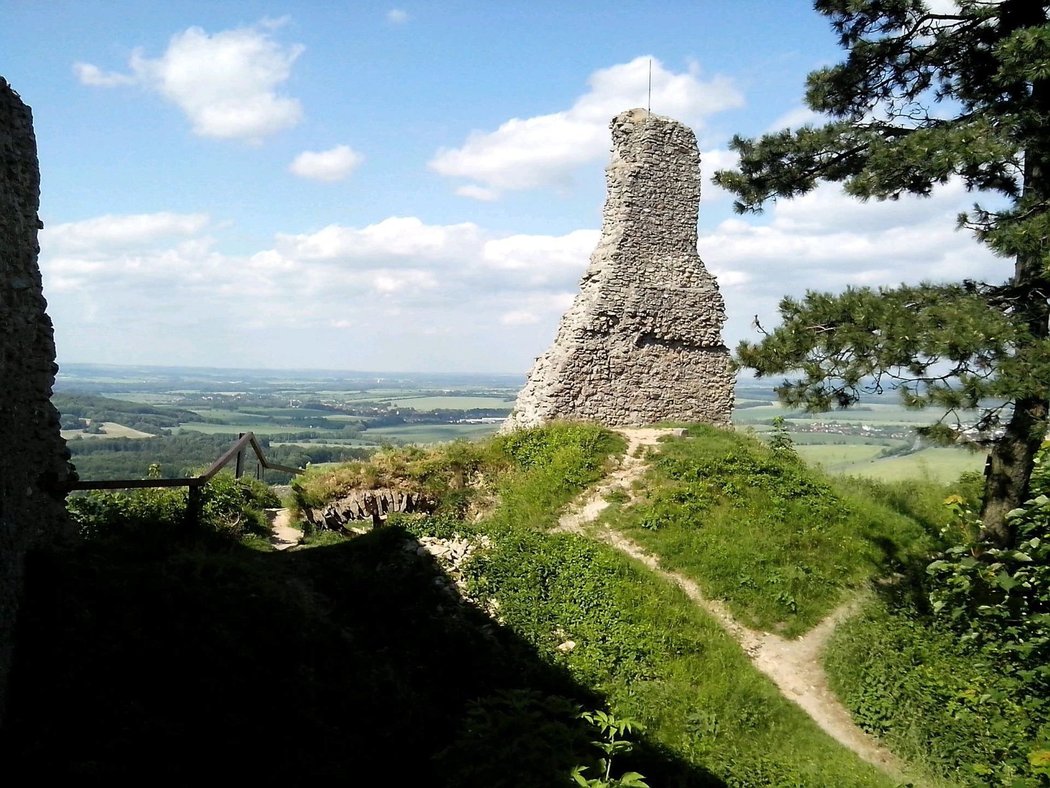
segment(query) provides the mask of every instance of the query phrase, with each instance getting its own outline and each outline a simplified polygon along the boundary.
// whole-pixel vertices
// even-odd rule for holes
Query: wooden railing
[[[164,479],[78,480],[67,485],[67,491],[86,490],[107,490],[142,488],[188,487],[187,518],[191,523],[199,521],[201,506],[201,491],[204,485],[229,463],[236,460],[235,475],[239,479],[243,474],[243,469],[245,450],[250,446],[258,461],[260,469],[274,470],[292,474],[299,474],[303,469],[269,463],[253,432],[241,433],[236,443],[216,460],[205,472],[198,476]]]

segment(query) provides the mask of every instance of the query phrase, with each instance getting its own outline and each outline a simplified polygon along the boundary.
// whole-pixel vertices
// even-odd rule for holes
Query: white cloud
[[[515,310],[504,313],[500,318],[500,323],[507,326],[518,325],[531,325],[540,322],[540,316],[535,313],[528,310]]]
[[[570,301],[595,237],[591,230],[561,236],[495,236],[470,223],[434,225],[413,217],[393,217],[366,227],[327,226],[312,233],[278,235],[272,247],[241,255],[223,253],[208,233],[226,228],[209,224],[205,215],[167,214],[108,216],[53,227],[42,235],[41,269],[63,357],[135,363],[147,354],[160,354],[171,363],[207,363],[205,354],[236,352],[239,364],[303,366],[377,368],[476,367],[476,360],[456,362],[449,353],[469,354],[468,347],[492,344],[496,368],[525,367],[537,351],[529,345],[498,348],[502,329],[527,338],[533,329],[547,338]],[[369,342],[347,344],[344,329],[368,333]],[[340,360],[331,354],[349,352],[378,354],[362,361]],[[279,357],[274,349],[287,344],[290,355]]]
[[[282,21],[265,20],[256,26],[233,29],[210,34],[198,27],[192,27],[172,37],[164,54],[156,58],[146,57],[142,49],[135,49],[129,60],[130,73],[105,72],[93,64],[76,63],[73,70],[83,84],[100,87],[137,84],[158,93],[181,109],[191,121],[194,132],[199,136],[256,141],[295,125],[303,118],[299,100],[278,94],[277,90],[290,76],[292,66],[304,49],[299,45],[282,45],[273,38],[273,32]]]
[[[394,8],[387,11],[386,16],[387,22],[394,25],[399,25],[407,23],[411,17],[407,12],[401,9]]]
[[[325,151],[304,151],[295,158],[289,167],[291,172],[301,177],[323,181],[332,182],[344,179],[363,161],[363,156],[346,145],[340,145]]]
[[[786,128],[797,129],[805,125],[818,126],[825,124],[828,119],[806,107],[796,107],[775,119],[768,128],[766,132],[777,132]]]
[[[182,214],[163,212],[153,214],[107,215],[76,222],[64,223],[47,227],[40,233],[41,249],[54,253],[87,252],[102,249],[111,251],[151,245],[159,241],[169,241],[174,238],[195,236],[208,225],[209,217],[205,214]]]
[[[104,72],[98,67],[89,63],[76,62],[73,67],[75,75],[82,84],[97,87],[112,87],[136,84],[138,80],[133,75],[123,74],[115,72]]]
[[[496,190],[473,184],[468,184],[459,187],[454,191],[457,195],[474,199],[481,201],[489,202],[497,200],[501,194]]]
[[[487,241],[482,251],[481,261],[486,270],[502,272],[508,285],[512,282],[527,288],[574,288],[586,267],[590,255],[596,246],[601,233],[596,230],[577,230],[562,236],[526,235],[515,235]]]
[[[575,168],[586,163],[603,159],[608,155],[608,125],[611,118],[624,110],[646,104],[650,59],[652,63],[652,105],[654,113],[669,115],[696,127],[702,126],[708,115],[743,104],[742,95],[728,78],[720,76],[702,82],[695,64],[685,73],[671,72],[658,60],[645,56],[592,73],[588,81],[589,89],[567,110],[523,119],[511,118],[493,132],[472,132],[460,148],[440,149],[429,163],[430,168],[444,176],[469,179],[474,182],[458,189],[456,194],[481,199],[491,199],[503,191],[567,185]]]
[[[731,346],[742,337],[755,337],[748,324],[756,313],[768,329],[777,323],[776,305],[783,295],[801,296],[806,290],[838,292],[849,286],[887,286],[924,281],[955,281],[965,278],[997,282],[1009,277],[1009,265],[974,240],[969,232],[955,230],[955,216],[973,200],[959,183],[951,183],[927,199],[906,198],[896,201],[862,203],[843,194],[836,185],[825,185],[802,197],[775,204],[765,216],[752,220],[730,218],[699,238],[699,252],[710,270],[716,273],[726,301],[729,320],[727,331]]]
[[[959,9],[957,0],[925,0],[925,5],[931,12],[939,14],[948,14],[957,13]]]
[[[427,225],[415,217],[392,217],[360,229],[331,224],[315,233],[277,236],[277,248],[283,254],[300,260],[333,261],[377,260],[389,264],[422,260],[433,262],[455,260],[476,252],[481,242],[481,230],[472,223],[448,225]]]
[[[600,234],[594,228],[554,235],[498,234],[473,223],[432,224],[413,216],[393,217],[365,226],[328,225],[311,232],[280,234],[265,248],[234,256],[219,249],[227,228],[203,214],[161,213],[103,217],[51,226],[41,233],[41,266],[60,351],[64,357],[137,363],[133,352],[161,354],[171,363],[224,363],[223,348],[236,348],[238,364],[388,369],[524,369],[549,345],[561,314],[569,307]],[[749,324],[756,313],[768,329],[776,324],[776,304],[783,295],[800,295],[807,289],[838,291],[848,285],[891,285],[928,279],[956,280],[966,277],[995,281],[1009,277],[1009,262],[994,257],[967,233],[954,231],[954,215],[973,198],[954,182],[930,199],[861,204],[828,185],[798,199],[775,204],[763,217],[727,219],[699,238],[699,254],[717,278],[730,315],[725,337],[729,346],[754,333]]]

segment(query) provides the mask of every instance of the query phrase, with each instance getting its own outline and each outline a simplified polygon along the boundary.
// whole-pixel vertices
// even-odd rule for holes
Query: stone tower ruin
[[[56,368],[52,323],[46,314],[38,258],[39,169],[31,112],[5,80],[0,77],[0,381],[4,390],[0,399],[0,715],[2,719],[6,683],[12,656],[12,638],[22,586],[26,551],[62,532],[67,521],[64,505],[65,488],[73,472],[60,430],[59,416],[50,401]]]
[[[606,171],[608,193],[604,208],[602,233],[574,303],[562,319],[554,344],[536,361],[503,429],[536,425],[554,419],[592,420],[611,426],[643,425],[665,420],[702,422],[725,426],[730,425],[734,381],[721,333],[726,318],[724,303],[713,276],[705,268],[697,253],[697,226],[700,192],[699,152],[694,132],[676,121],[633,108],[612,119],[613,158]]]

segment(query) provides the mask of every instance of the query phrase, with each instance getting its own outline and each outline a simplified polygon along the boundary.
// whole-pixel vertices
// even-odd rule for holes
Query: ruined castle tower
[[[644,425],[664,420],[704,422],[719,425],[730,424],[734,382],[728,352],[720,337],[725,318],[724,304],[713,276],[706,270],[697,253],[697,226],[700,191],[699,151],[693,131],[678,122],[636,109],[621,113],[612,120],[613,158],[606,171],[608,192],[604,208],[602,234],[573,305],[563,317],[554,343],[535,363],[504,429],[534,425],[558,418],[591,420],[612,426]]]
[[[56,367],[52,324],[46,313],[38,262],[39,172],[31,112],[5,80],[0,77],[0,384],[3,390],[0,400],[0,713],[2,717],[6,682],[12,654],[12,637],[22,584],[25,551],[62,531],[66,523],[63,491],[72,471],[60,432],[58,413],[50,402]]]

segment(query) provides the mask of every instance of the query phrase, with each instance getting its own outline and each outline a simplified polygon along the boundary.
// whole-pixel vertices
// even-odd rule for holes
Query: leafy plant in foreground
[[[643,730],[640,724],[628,718],[618,718],[601,710],[593,712],[583,712],[580,716],[600,732],[603,739],[591,742],[605,754],[599,761],[599,766],[604,774],[598,778],[588,778],[583,774],[588,767],[579,765],[574,768],[571,775],[577,784],[586,788],[649,788],[642,775],[636,772],[626,772],[618,778],[611,777],[613,756],[633,750],[633,744],[625,739],[625,734]]]

